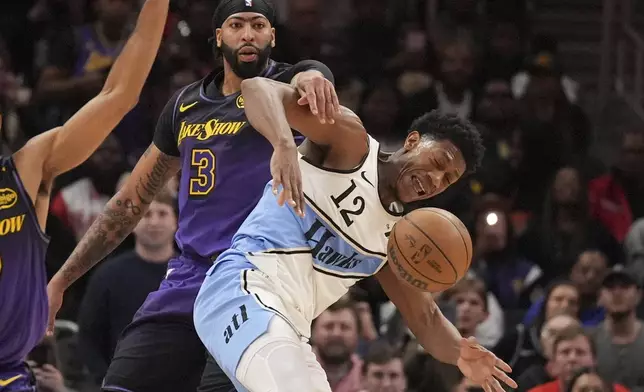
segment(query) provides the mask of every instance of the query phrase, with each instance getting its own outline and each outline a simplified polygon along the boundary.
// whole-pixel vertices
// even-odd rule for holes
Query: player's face
[[[265,17],[259,13],[241,12],[230,16],[216,32],[217,45],[221,48],[224,58],[235,74],[243,79],[258,76],[266,66],[272,48],[275,44],[275,31]]]
[[[429,198],[439,194],[457,181],[466,170],[466,164],[461,152],[450,140],[431,140],[421,137],[419,133],[414,131],[408,135],[404,146],[403,163],[396,182],[396,188],[398,200],[404,203],[408,203]]]

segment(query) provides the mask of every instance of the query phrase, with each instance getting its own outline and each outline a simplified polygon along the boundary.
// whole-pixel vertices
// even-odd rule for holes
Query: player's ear
[[[271,28],[271,47],[275,48],[275,41],[276,37],[275,32],[275,28]]]
[[[220,48],[222,44],[222,30],[221,28],[217,28],[215,32],[216,44],[217,47]]]
[[[409,133],[405,141],[404,145],[405,151],[409,151],[416,147],[420,141],[421,136],[418,132],[414,130]]]

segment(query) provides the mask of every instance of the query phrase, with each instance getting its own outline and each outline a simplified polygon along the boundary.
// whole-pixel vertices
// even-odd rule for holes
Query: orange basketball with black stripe
[[[406,284],[423,291],[432,292],[441,292],[451,287],[466,275],[471,263],[472,253],[472,243],[470,235],[464,224],[454,215],[447,211],[436,208],[421,208],[407,214],[395,224],[388,241],[388,259],[399,279]]]

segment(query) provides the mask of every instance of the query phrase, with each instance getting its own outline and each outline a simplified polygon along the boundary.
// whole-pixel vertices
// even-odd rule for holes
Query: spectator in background
[[[568,328],[581,326],[579,320],[567,314],[559,314],[546,321],[540,331],[540,336],[541,354],[537,361],[518,376],[517,381],[519,386],[518,391],[523,392],[527,391],[537,386],[551,381],[556,378],[556,369],[554,368],[552,350],[554,341],[560,332]]]
[[[485,53],[482,60],[478,78],[481,85],[493,79],[509,81],[521,68],[524,64],[524,36],[523,29],[521,25],[523,21],[510,15],[494,15],[488,22],[488,37]]]
[[[644,351],[644,332],[643,323],[636,315],[636,308],[642,298],[641,283],[636,280],[631,271],[616,267],[604,278],[601,293],[601,304],[606,308],[606,320],[595,329],[593,338],[597,351],[597,369],[602,378],[612,383],[619,383],[634,391],[640,392],[644,391],[644,362],[642,358]]]
[[[137,5],[135,0],[93,0],[92,5],[96,15],[96,22],[89,24],[65,29],[54,39],[48,51],[48,57],[39,79],[34,96],[39,104],[49,108],[43,117],[44,121],[43,125],[52,128],[64,122],[86,102],[100,91],[111,67],[119,53],[131,28]],[[147,119],[144,105],[139,104],[129,112],[115,129],[114,133],[121,142],[127,155],[142,153],[149,143],[151,133],[142,131],[146,129]]]
[[[638,129],[625,131],[622,136],[619,160],[609,173],[591,181],[589,185],[590,211],[592,216],[606,226],[617,241],[623,242],[630,226],[634,220],[644,217],[644,131]]]
[[[502,333],[494,337],[483,336],[479,328],[484,321],[489,317],[488,309],[487,292],[484,282],[479,279],[466,277],[445,291],[440,300],[452,302],[456,308],[455,326],[463,337],[469,337],[474,336],[479,340],[482,345],[490,347],[494,345]],[[501,313],[501,320],[504,318]]]
[[[37,392],[75,392],[66,387],[64,377],[62,373],[59,369],[60,368],[55,339],[52,337],[45,337],[42,342],[38,345],[28,354],[27,361],[31,368],[36,381]]]
[[[604,310],[599,304],[599,298],[603,280],[609,270],[609,261],[604,253],[598,250],[590,248],[581,252],[571,270],[570,276],[570,280],[578,289],[580,294],[579,311],[580,321],[586,326],[594,326],[602,322],[605,314]],[[526,313],[523,322],[528,324],[536,317],[543,302],[542,298],[533,303]]]
[[[407,135],[404,127],[401,126],[402,122],[400,116],[401,103],[402,99],[395,86],[392,82],[385,80],[381,80],[378,84],[364,92],[364,98],[359,112],[360,118],[364,119],[363,123],[365,127],[369,132],[380,144],[382,149],[386,151],[394,151],[402,146]]]
[[[176,200],[168,191],[159,194],[151,204],[148,210],[134,230],[135,242],[134,250],[121,255],[100,265],[91,278],[80,309],[79,318],[81,355],[95,381],[100,384],[106,372],[113,355],[118,339],[150,292],[155,291],[166,273],[167,263],[175,254],[174,243],[174,236],[177,226]]]
[[[360,326],[359,316],[352,301],[340,300],[323,312],[314,320],[311,338],[314,352],[318,361],[324,370],[329,383],[333,392],[358,392],[362,385],[362,361],[355,353],[358,345]]]
[[[487,287],[496,297],[506,314],[521,311],[527,307],[533,299],[535,288],[543,274],[540,268],[519,253],[516,240],[513,231],[509,208],[509,202],[501,197],[492,193],[481,196],[477,206],[474,219],[475,227],[473,232],[474,252],[471,269],[477,276],[484,280]],[[512,317],[510,322],[519,321],[521,318]]]
[[[548,190],[541,216],[534,220],[520,241],[522,253],[531,255],[536,263],[542,268],[546,279],[551,279],[561,276],[567,276],[581,251],[592,246],[602,251],[612,263],[619,262],[622,258],[622,251],[619,245],[600,223],[596,221],[589,215],[587,189],[579,171],[572,167],[564,167],[558,171]]]
[[[644,282],[644,219],[638,219],[630,228],[624,242],[626,257],[626,264],[639,282]],[[640,307],[644,310],[643,304],[641,302]],[[644,317],[644,312],[638,316]]]
[[[519,132],[518,123],[518,103],[512,96],[509,83],[501,79],[494,79],[487,82],[483,87],[480,99],[476,106],[473,119],[481,131],[486,151],[482,166],[474,176],[481,185],[483,192],[496,192],[508,197],[513,196],[511,188],[515,173],[512,163],[512,145]]]
[[[587,391],[598,392],[614,392],[614,388],[606,380],[601,378],[597,372],[597,371],[591,368],[581,368],[572,377],[567,386],[565,392],[583,392]]]
[[[455,36],[437,47],[438,61],[438,74],[435,81],[429,88],[409,97],[406,103],[405,119],[415,118],[433,109],[437,109],[443,114],[449,114],[457,116],[462,119],[469,119],[473,114],[475,103],[474,92],[471,88],[475,69],[474,43],[465,36]]]
[[[542,349],[540,343],[539,335],[544,323],[557,315],[565,314],[578,318],[580,294],[578,290],[572,282],[565,280],[552,282],[546,290],[543,304],[540,308],[539,314],[532,323],[517,324],[515,329],[508,331],[493,350],[494,353],[511,366],[516,374],[520,374],[530,367],[540,362]]]
[[[383,341],[373,342],[364,358],[363,367],[363,388],[360,392],[406,392],[407,384],[407,379],[404,370],[402,357],[389,345]]]
[[[569,102],[574,103],[578,102],[579,90],[579,84],[564,73],[559,60],[558,47],[557,40],[550,36],[544,35],[536,35],[532,41],[531,47],[532,51],[528,60],[528,70],[521,71],[512,77],[512,86],[515,97],[520,98],[525,94],[527,87],[531,80],[530,67],[538,67],[556,70],[561,75],[559,81],[565,97]]]
[[[530,392],[564,392],[576,372],[585,367],[593,367],[596,362],[596,353],[595,348],[591,339],[581,327],[570,327],[560,332],[553,342],[553,360],[557,375],[557,379],[553,381],[540,385],[528,391]],[[629,390],[620,384],[614,384],[614,392],[626,392]]]

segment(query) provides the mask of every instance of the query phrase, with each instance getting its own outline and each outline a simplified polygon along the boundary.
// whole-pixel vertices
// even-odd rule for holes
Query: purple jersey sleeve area
[[[174,132],[174,118],[178,103],[181,96],[188,86],[186,86],[176,91],[166,104],[159,117],[156,127],[153,139],[154,145],[162,152],[167,155],[179,157],[180,153],[177,144],[177,138]]]
[[[327,80],[334,84],[334,76],[330,69],[324,64],[318,61],[312,60],[303,60],[293,65],[289,65],[283,70],[280,71],[269,77],[277,81],[285,83],[290,83],[294,76],[299,73],[311,70],[315,70],[321,72]]]

